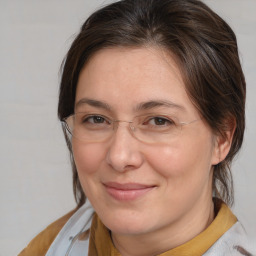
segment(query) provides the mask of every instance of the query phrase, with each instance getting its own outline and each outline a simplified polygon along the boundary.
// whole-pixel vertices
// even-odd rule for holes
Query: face
[[[211,130],[200,116],[188,97],[183,82],[181,74],[174,60],[163,51],[152,48],[114,48],[112,49],[104,49],[96,53],[80,73],[76,95],[75,112],[90,112],[96,114],[103,115],[116,120],[132,120],[135,116],[153,113],[161,114],[167,113],[182,122],[198,121],[183,126],[179,135],[162,143],[144,143],[134,137],[128,127],[127,123],[121,123],[109,139],[99,142],[83,142],[75,138],[72,139],[73,153],[81,184],[86,195],[104,224],[114,233],[119,234],[136,235],[171,229],[178,225],[184,224],[189,220],[194,219],[210,205],[212,194],[212,165],[216,163],[218,159],[215,148],[214,137]]]

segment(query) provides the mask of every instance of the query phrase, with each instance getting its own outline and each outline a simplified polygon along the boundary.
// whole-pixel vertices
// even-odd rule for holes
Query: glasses
[[[167,114],[150,114],[142,115],[134,117],[132,121],[116,120],[111,118],[104,115],[91,113],[75,113],[62,120],[63,123],[70,135],[76,138],[81,141],[86,142],[102,142],[107,140],[112,137],[120,125],[121,123],[125,123],[129,128],[131,134],[137,139],[142,142],[149,143],[168,143],[174,138],[178,136],[181,132],[183,126],[194,123],[195,122],[201,120],[201,118],[188,122],[181,122],[175,117],[173,117]]]

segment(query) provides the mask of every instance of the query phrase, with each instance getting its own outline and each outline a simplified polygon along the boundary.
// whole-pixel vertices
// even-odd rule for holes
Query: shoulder
[[[33,256],[38,255],[36,256],[41,256],[45,255],[48,249],[62,228],[69,219],[76,211],[78,209],[75,209],[65,215],[51,224],[45,229],[36,236],[27,246],[18,256]]]
[[[238,220],[226,233],[217,240],[215,244],[203,255],[208,256],[212,256],[216,255],[217,252],[219,256],[220,255],[245,255],[250,256],[252,255],[248,250],[252,249],[249,247],[248,238],[247,234],[242,225]]]

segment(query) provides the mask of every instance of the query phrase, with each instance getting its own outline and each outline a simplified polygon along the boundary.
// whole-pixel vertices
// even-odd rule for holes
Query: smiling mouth
[[[134,183],[126,183],[122,184],[114,182],[107,182],[109,183],[104,183],[104,185],[108,194],[113,198],[119,201],[128,201],[137,199],[141,197],[149,192],[157,186],[153,185],[149,185]]]

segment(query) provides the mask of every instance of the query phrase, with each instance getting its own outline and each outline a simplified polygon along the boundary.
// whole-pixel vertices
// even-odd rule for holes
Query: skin
[[[162,50],[151,47],[142,48],[119,48],[105,49],[96,53],[81,71],[77,87],[75,112],[90,111],[100,113],[116,119],[127,120],[132,120],[134,116],[150,112],[169,112],[178,117],[181,122],[188,122],[199,119],[194,123],[184,126],[180,134],[166,143],[151,145],[140,141],[132,135],[126,123],[121,123],[112,137],[102,142],[94,142],[86,143],[73,138],[72,143],[74,157],[80,181],[85,193],[101,220],[111,231],[113,243],[122,255],[153,255],[161,253],[176,247],[188,241],[207,228],[214,218],[214,209],[212,201],[212,166],[225,158],[230,146],[229,135],[224,139],[219,138],[213,134],[210,128],[201,117],[187,95],[180,71],[174,60]],[[117,200],[106,192],[105,182],[130,183],[136,183],[153,186],[148,192],[133,200]],[[181,107],[160,106],[149,109],[135,109],[138,104],[153,101],[169,101]],[[84,101],[85,98],[102,102],[108,105],[108,110],[104,107],[92,106]]]

